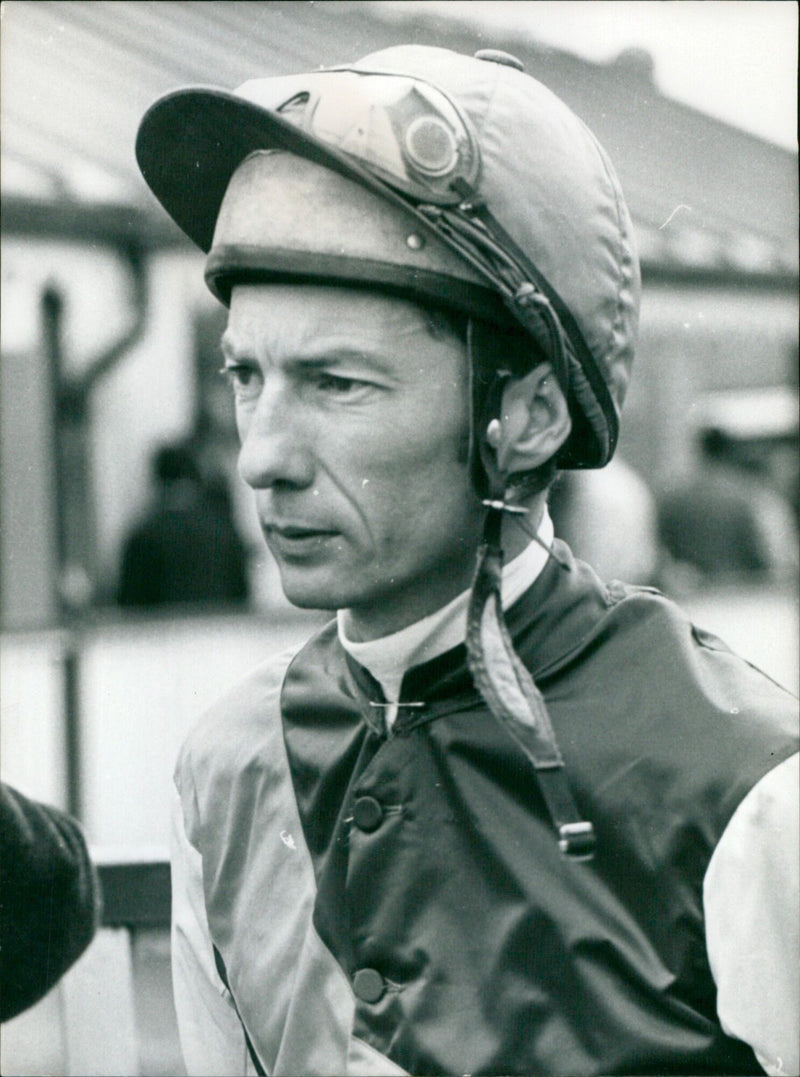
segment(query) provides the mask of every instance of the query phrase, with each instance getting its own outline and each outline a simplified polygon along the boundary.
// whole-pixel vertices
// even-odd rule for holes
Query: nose
[[[291,389],[279,377],[267,376],[257,402],[252,410],[240,413],[237,418],[241,444],[237,468],[244,481],[254,489],[266,489],[279,485],[300,488],[310,485],[314,477],[313,456],[297,402],[292,400]]]

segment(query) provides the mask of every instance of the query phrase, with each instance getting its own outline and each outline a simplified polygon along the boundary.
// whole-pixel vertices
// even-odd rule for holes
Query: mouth
[[[311,527],[299,524],[290,524],[264,523],[263,528],[264,534],[270,548],[284,554],[297,554],[316,550],[339,533],[335,530]]]

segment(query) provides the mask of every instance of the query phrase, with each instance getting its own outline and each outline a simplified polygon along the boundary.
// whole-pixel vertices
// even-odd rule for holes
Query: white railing
[[[156,1072],[165,1077],[179,1077],[183,1074],[169,984],[168,935],[170,912],[170,884],[166,850],[133,852],[125,855],[92,849],[92,855],[98,867],[104,904],[101,927],[85,953],[41,1002],[3,1026],[0,1042],[0,1072],[22,1076],[47,1074],[62,1077],[133,1077]],[[135,972],[143,963],[141,942],[152,944],[157,937],[161,959],[158,980]],[[148,1027],[147,1012],[153,1009],[142,996],[143,990],[157,994],[159,1010],[158,1028]]]

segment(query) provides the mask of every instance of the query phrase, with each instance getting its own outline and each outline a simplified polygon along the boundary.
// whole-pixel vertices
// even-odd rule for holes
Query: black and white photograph
[[[697,1074],[800,1077],[800,457],[797,72],[798,4],[789,0],[2,0],[0,8],[0,161],[2,165],[0,390],[0,1073],[11,1077],[490,1077],[650,1077]]]

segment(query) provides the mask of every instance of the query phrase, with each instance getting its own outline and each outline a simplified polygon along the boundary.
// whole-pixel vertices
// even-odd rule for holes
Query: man
[[[118,600],[122,607],[150,608],[191,603],[243,603],[248,597],[246,552],[236,530],[230,509],[225,500],[225,488],[213,490],[202,476],[194,453],[187,444],[163,444],[152,454],[151,467],[155,488],[155,497],[145,516],[135,525],[127,537],[122,551]]]
[[[699,432],[697,472],[667,492],[659,507],[659,529],[665,548],[679,565],[690,566],[705,580],[722,580],[753,573],[779,580],[797,572],[798,544],[796,526],[790,506],[772,485],[766,467],[748,459],[748,448],[720,427],[707,427]]]
[[[603,466],[614,450],[638,315],[638,270],[627,209],[607,157],[575,116],[506,54],[486,51],[473,58],[422,46],[378,52],[350,67],[248,83],[237,91],[183,90],[158,101],[143,120],[136,149],[145,178],[171,215],[208,254],[207,281],[231,312],[223,345],[242,444],[240,463],[291,602],[339,611],[331,624],[296,653],[271,660],[218,705],[191,734],[178,762],[174,886],[174,992],[190,1072],[298,1074],[501,1073],[749,1073],[791,1073],[796,1003],[793,814],[797,742],[793,699],[687,620],[659,594],[602,582],[553,537],[544,499],[556,467]]]

